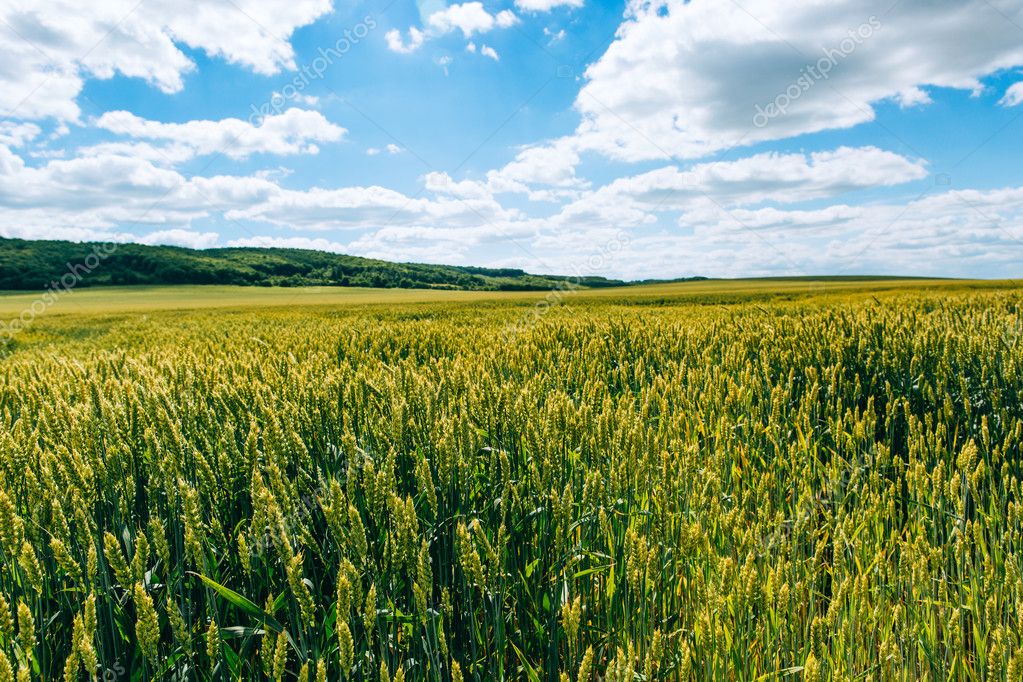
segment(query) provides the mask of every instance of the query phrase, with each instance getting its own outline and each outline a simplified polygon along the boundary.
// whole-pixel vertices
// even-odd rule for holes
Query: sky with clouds
[[[1023,249],[1023,0],[486,0],[480,1],[158,0],[0,0],[0,236],[137,242],[189,246],[292,246],[404,261],[519,267],[530,271],[631,278],[835,274],[886,274],[1003,277],[1019,276]]]

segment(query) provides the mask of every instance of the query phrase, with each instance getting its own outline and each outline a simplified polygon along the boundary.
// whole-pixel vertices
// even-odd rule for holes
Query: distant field
[[[632,298],[642,299],[657,298],[687,300],[728,296],[760,298],[780,296],[787,297],[842,293],[942,288],[950,290],[968,288],[999,288],[1016,286],[1013,282],[989,280],[958,280],[942,279],[853,277],[823,278],[795,277],[791,278],[763,278],[695,281],[588,290],[577,294],[581,298],[628,300]]]
[[[484,292],[412,289],[381,289],[346,287],[257,287],[197,285],[82,288],[63,295],[45,311],[45,315],[85,314],[221,308],[335,306],[445,302],[449,303],[491,301],[527,302],[553,298],[550,291],[518,292]],[[765,279],[713,280],[558,292],[562,300],[628,300],[647,301],[651,299],[682,300],[706,297],[735,296],[748,297],[808,295],[862,291],[880,291],[911,288],[951,288],[966,287],[997,288],[1011,285],[1006,282],[929,279],[873,278],[771,278]],[[40,298],[40,294],[21,292],[0,292],[0,320],[18,315]]]
[[[86,288],[74,291],[60,297],[48,312],[56,315],[71,313],[105,313],[216,308],[281,307],[316,305],[327,306],[365,304],[395,304],[476,300],[482,298],[515,297],[523,294],[511,293],[427,290],[380,289],[347,287],[259,287],[199,285]],[[0,293],[0,314],[16,314],[39,298],[38,294],[19,292]],[[542,295],[532,291],[533,296]]]

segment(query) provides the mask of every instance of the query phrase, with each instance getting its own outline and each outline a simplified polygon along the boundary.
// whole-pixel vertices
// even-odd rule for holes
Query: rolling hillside
[[[77,267],[80,273],[90,254],[105,253],[98,265],[82,276],[75,286],[205,284],[255,286],[346,286],[357,287],[491,291],[522,291],[552,289],[569,281],[588,288],[619,286],[625,282],[597,277],[573,278],[530,274],[518,269],[500,269],[391,262],[310,250],[269,248],[228,248],[197,250],[177,247],[119,244],[106,255],[101,244],[0,238],[0,290],[40,290]]]

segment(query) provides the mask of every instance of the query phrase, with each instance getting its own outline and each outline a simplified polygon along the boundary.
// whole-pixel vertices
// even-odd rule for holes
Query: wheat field
[[[721,292],[682,296],[609,294],[543,305],[521,298],[369,305],[86,312],[39,318],[0,363],[0,680],[523,680],[631,682],[645,680],[1023,680],[1023,470],[1023,293],[1015,287],[948,285],[787,294]]]

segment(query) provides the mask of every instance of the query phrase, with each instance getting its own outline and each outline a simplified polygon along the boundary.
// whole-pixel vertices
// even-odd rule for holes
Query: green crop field
[[[0,680],[541,680],[555,682],[638,682],[650,680],[1021,680],[1023,674],[1023,292],[1014,283],[851,279],[696,282],[571,292],[485,292],[201,287],[113,288],[74,291],[28,314],[37,296],[0,294],[0,320],[23,320],[0,356]]]

